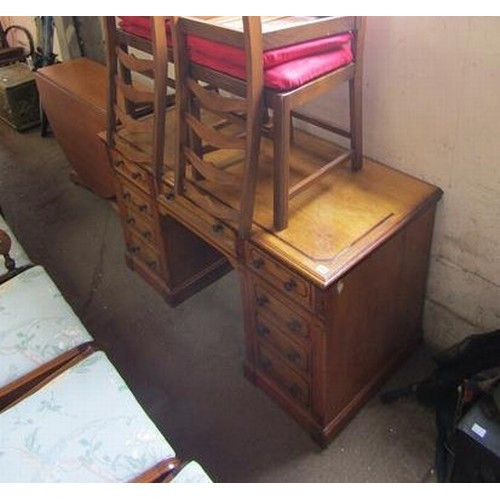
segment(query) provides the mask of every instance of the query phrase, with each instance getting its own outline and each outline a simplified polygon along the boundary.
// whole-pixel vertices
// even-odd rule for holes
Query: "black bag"
[[[472,335],[448,349],[441,352],[434,356],[437,366],[428,378],[401,389],[387,392],[381,395],[382,403],[387,404],[405,396],[415,396],[418,402],[435,410],[437,432],[435,461],[438,481],[445,482],[449,480],[451,474],[453,451],[453,436],[457,422],[469,407],[482,396],[488,393],[500,380],[500,329],[487,333]]]

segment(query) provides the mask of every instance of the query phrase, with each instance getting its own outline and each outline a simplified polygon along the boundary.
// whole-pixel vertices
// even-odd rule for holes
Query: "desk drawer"
[[[150,174],[138,165],[128,160],[120,154],[115,151],[112,151],[113,166],[118,173],[144,191],[149,194],[152,193],[152,180]]]
[[[158,274],[161,274],[161,263],[159,254],[152,248],[132,233],[127,234],[127,250],[128,252],[134,260],[139,260],[147,266],[152,271]]]
[[[257,371],[273,382],[287,397],[300,404],[306,407],[310,406],[310,386],[303,378],[288,367],[273,351],[262,344],[257,343]]]
[[[236,258],[237,239],[235,231],[230,227],[216,218],[207,213],[188,200],[182,197],[175,198],[171,193],[160,197],[161,204],[169,215],[171,215],[197,234],[203,239],[216,247],[229,256]]]
[[[264,343],[270,343],[289,365],[299,370],[305,374],[309,373],[310,367],[310,348],[292,341],[277,328],[272,321],[262,315],[258,315],[256,321],[256,335],[258,339]]]
[[[288,268],[249,243],[246,247],[246,261],[250,268],[262,277],[271,283],[286,295],[298,301],[303,305],[309,309],[312,305],[312,287],[305,279],[299,276]]]
[[[141,216],[135,210],[125,206],[126,213],[124,222],[126,229],[131,231],[138,235],[151,245],[156,246],[158,245],[158,236],[153,226],[151,219]]]
[[[120,184],[120,188],[119,195],[126,206],[133,211],[136,211],[140,214],[144,216],[149,216],[151,217],[153,213],[152,202],[148,197],[144,195],[136,188],[129,183],[122,181]]]
[[[289,334],[296,336],[300,338],[309,337],[310,333],[310,326],[307,320],[275,297],[276,293],[269,291],[257,283],[254,286],[255,309],[258,313],[263,313],[272,318],[274,322],[278,325],[280,329]]]

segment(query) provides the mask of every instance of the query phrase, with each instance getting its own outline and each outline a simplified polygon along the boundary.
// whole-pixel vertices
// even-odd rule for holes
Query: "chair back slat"
[[[224,97],[220,95],[214,90],[207,90],[201,85],[194,80],[190,78],[186,83],[190,91],[197,97],[204,108],[214,112],[244,112],[247,106],[245,100],[237,98]]]
[[[130,70],[141,73],[153,72],[154,64],[152,60],[148,59],[143,59],[135,56],[126,52],[120,47],[116,48],[117,57],[121,64],[125,66]]]
[[[118,75],[115,79],[115,84],[127,100],[137,104],[142,103],[153,103],[155,97],[153,92],[145,90],[139,89],[133,85],[125,83]]]
[[[152,124],[150,120],[142,120],[134,119],[118,106],[115,106],[115,113],[117,118],[123,126],[131,132],[139,132],[148,133],[152,134],[153,130],[152,128]]]
[[[192,201],[204,208],[212,215],[224,221],[236,222],[240,237],[247,238],[251,230],[256,184],[261,124],[263,112],[263,81],[261,27],[259,17],[232,17],[203,18],[177,17],[172,19],[174,55],[176,61],[178,141],[176,149],[174,195],[192,197]],[[189,44],[196,41],[196,37],[243,49],[245,56],[245,66],[248,77],[240,92],[229,95],[205,88],[197,82],[196,72],[200,66],[193,64],[189,57]],[[222,171],[209,156],[214,149],[241,150],[244,154],[237,168],[238,173]],[[233,186],[238,193],[238,208],[229,208],[217,198],[217,186]],[[200,79],[213,87],[231,92],[231,88],[227,86],[225,77],[221,75],[220,80]],[[221,117],[225,120],[209,123],[204,119],[207,113]],[[192,165],[192,174],[188,175],[187,165]],[[236,31],[229,27],[240,26]]]
[[[211,127],[205,124],[193,116],[189,114],[186,118],[186,123],[196,134],[199,138],[220,149],[228,149],[245,150],[246,146],[246,140],[236,137],[232,137],[216,131]]]
[[[212,162],[208,162],[201,159],[189,148],[184,148],[184,154],[193,167],[208,181],[216,182],[217,184],[238,187],[240,183],[240,178],[230,173],[220,169]]]

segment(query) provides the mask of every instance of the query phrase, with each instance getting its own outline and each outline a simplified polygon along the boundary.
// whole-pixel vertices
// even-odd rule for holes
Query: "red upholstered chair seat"
[[[151,16],[118,16],[119,21],[119,27],[127,33],[149,40],[151,40]],[[166,27],[168,44],[171,40],[170,28],[168,20],[165,23]]]
[[[264,83],[267,88],[283,91],[287,91],[301,86],[325,74],[345,66],[353,61],[353,56],[351,48],[351,33],[336,35],[267,51],[263,53],[264,73]],[[245,57],[244,50],[220,43],[196,37],[190,36],[188,40],[189,57],[196,63],[224,73],[239,79],[245,79]],[[151,22],[149,17],[133,16],[122,16],[120,26],[124,31],[151,40]],[[170,31],[167,23],[167,36],[170,41]]]

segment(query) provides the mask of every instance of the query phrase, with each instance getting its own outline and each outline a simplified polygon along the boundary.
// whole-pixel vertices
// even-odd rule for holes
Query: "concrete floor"
[[[385,407],[374,397],[326,450],[320,450],[303,430],[263,393],[248,382],[241,373],[244,351],[242,315],[236,274],[231,273],[176,308],[169,307],[160,296],[125,265],[123,240],[118,216],[110,204],[70,181],[67,161],[54,138],[41,139],[38,129],[20,135],[0,122],[0,204],[10,225],[33,261],[45,267],[90,332],[101,345],[145,409],[183,459],[197,458],[216,482],[433,482],[434,424],[432,412],[409,399]],[[387,383],[386,388],[394,388],[426,376],[432,368],[428,350],[422,346]]]

